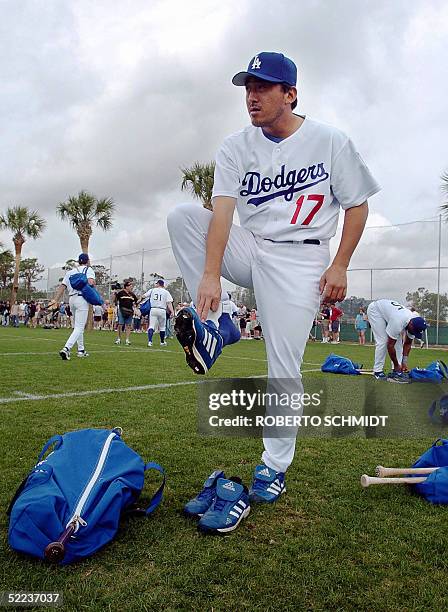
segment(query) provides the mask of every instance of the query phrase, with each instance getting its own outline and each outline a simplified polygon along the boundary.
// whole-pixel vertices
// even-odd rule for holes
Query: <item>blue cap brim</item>
[[[265,76],[265,75],[261,76],[257,74],[243,71],[236,74],[232,79],[232,83],[237,86],[245,86],[247,78],[252,77],[264,81],[275,83],[283,83],[283,81],[274,77]]]

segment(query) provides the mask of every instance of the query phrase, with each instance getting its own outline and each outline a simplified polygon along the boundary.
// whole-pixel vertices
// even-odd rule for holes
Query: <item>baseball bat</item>
[[[421,483],[425,481],[427,477],[413,477],[405,478],[407,477],[389,478],[371,477],[365,474],[361,478],[361,487],[365,488],[371,485],[390,484],[409,484],[413,485]]]
[[[65,555],[65,545],[66,543],[74,532],[76,528],[76,522],[74,521],[70,523],[61,535],[58,540],[47,545],[44,552],[45,559],[50,562],[55,563],[62,561]]]
[[[430,474],[435,471],[439,469],[438,467],[416,468],[397,468],[385,467],[380,465],[375,468],[375,476],[382,478],[392,476],[410,474]]]

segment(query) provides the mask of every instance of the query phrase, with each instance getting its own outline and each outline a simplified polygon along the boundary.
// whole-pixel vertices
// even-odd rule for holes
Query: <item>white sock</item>
[[[216,312],[211,311],[210,309],[207,318],[207,320],[209,320],[215,323],[216,327],[218,327],[218,320],[221,315],[223,312],[223,304],[221,301]]]

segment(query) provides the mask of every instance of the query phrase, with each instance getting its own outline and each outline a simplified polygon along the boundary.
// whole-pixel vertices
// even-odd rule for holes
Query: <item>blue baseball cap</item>
[[[427,324],[424,318],[420,317],[415,317],[410,320],[410,323],[412,323],[412,332],[410,329],[410,333],[416,337],[414,338],[421,339],[422,339],[422,334],[427,328]]]
[[[81,253],[78,258],[78,262],[81,264],[87,264],[89,260],[89,255],[86,253]]]
[[[158,280],[157,280],[156,284],[163,286],[164,284],[164,280],[160,279]]]
[[[280,53],[272,52],[261,52],[252,58],[248,66],[247,71],[237,73],[232,79],[232,83],[237,86],[245,86],[248,77],[254,77],[274,83],[285,83],[295,88],[297,80],[297,68],[293,61]]]

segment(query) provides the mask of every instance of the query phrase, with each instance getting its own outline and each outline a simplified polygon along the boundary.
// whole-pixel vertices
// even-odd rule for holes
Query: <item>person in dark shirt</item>
[[[129,337],[132,329],[134,306],[137,304],[138,300],[136,296],[133,292],[133,282],[129,280],[124,282],[124,288],[115,294],[115,303],[118,308],[118,336],[114,343],[118,345],[121,344],[121,337],[122,331],[125,332],[125,343],[128,347],[130,343]]]

